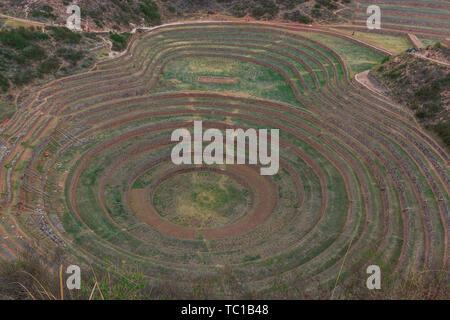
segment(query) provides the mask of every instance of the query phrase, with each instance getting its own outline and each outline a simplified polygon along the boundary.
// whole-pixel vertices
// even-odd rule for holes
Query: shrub
[[[47,56],[45,49],[37,45],[31,45],[27,47],[22,51],[22,55],[26,58],[32,60],[42,60],[46,58]]]
[[[25,38],[20,32],[13,30],[12,31],[6,32],[0,32],[0,40],[3,44],[16,49],[22,49],[28,46],[29,42]]]
[[[170,5],[167,7],[167,8],[170,13],[176,13],[177,9],[176,11],[176,8]]]
[[[395,70],[391,70],[387,75],[390,79],[398,79],[396,78],[400,77],[401,74],[399,73]]]
[[[321,16],[322,15],[319,9],[315,8],[313,9],[312,9],[311,13],[313,17],[317,18]]]
[[[144,16],[145,21],[153,25],[156,25],[161,23],[161,19],[160,15],[158,11],[158,7],[153,1],[149,0],[143,0],[139,5],[139,9]]]
[[[36,76],[34,70],[30,69],[26,69],[20,71],[15,74],[12,80],[13,83],[18,86],[27,84],[31,82]]]
[[[264,16],[264,15],[268,15],[271,18],[273,18],[278,14],[279,10],[278,6],[272,1],[270,0],[259,0],[254,8],[250,12],[253,17],[258,19]]]
[[[60,66],[60,62],[58,58],[56,57],[51,57],[41,63],[39,67],[39,72],[44,74],[48,74],[57,72]]]
[[[334,10],[337,9],[338,6],[334,3],[329,0],[316,0],[316,4],[317,3],[324,6],[330,10]]]
[[[128,42],[130,38],[131,34],[127,33],[118,34],[112,33],[110,34],[110,38],[113,44],[112,49],[114,51],[122,51],[126,49],[127,47]]]
[[[71,48],[61,48],[56,51],[57,56],[61,57],[65,60],[70,62],[74,65],[84,57],[84,52],[80,50],[76,50]]]
[[[450,120],[447,120],[447,121],[440,123],[437,125],[434,128],[436,132],[443,140],[446,145],[450,147]]]
[[[440,89],[441,85],[440,86],[440,81],[434,81],[431,85],[423,87],[417,91],[415,92],[416,97],[423,101],[430,100],[431,100],[439,96]]]
[[[290,13],[285,13],[283,17],[283,18],[287,20],[294,21],[306,24],[308,24],[312,22],[311,18],[307,16],[301,14],[300,11],[297,10],[297,11]]]
[[[236,17],[240,17],[238,18],[244,17],[247,13],[247,8],[245,5],[245,4],[240,3],[236,3],[230,10],[231,14]]]
[[[102,26],[103,28],[103,24],[100,19],[96,18],[93,19],[93,20],[96,25],[101,28]]]
[[[18,54],[20,55],[14,55],[13,58],[19,65],[21,65],[25,64],[27,60],[25,56],[22,54]]]
[[[0,74],[0,88],[3,93],[7,92],[10,86],[8,79],[4,75]]]
[[[31,16],[35,18],[42,18],[55,20],[56,18],[56,16],[50,12],[54,11],[52,10],[54,9],[47,5],[44,5],[41,10],[34,10],[31,12]]]
[[[58,41],[62,41],[66,43],[73,44],[77,44],[81,42],[82,36],[81,34],[73,32],[69,29],[65,27],[61,27],[50,26],[45,28],[51,32],[51,33],[54,39]]]
[[[53,8],[51,6],[47,5],[43,5],[42,8],[42,10],[49,13],[53,12]]]

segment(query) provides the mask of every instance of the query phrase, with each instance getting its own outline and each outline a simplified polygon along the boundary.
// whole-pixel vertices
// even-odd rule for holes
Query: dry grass
[[[354,272],[352,276],[337,285],[334,283],[328,287],[315,280],[310,280],[310,287],[316,288],[311,291],[303,291],[305,283],[289,282],[276,277],[268,291],[257,294],[241,283],[231,267],[225,265],[222,271],[215,276],[211,275],[196,277],[187,280],[188,286],[178,287],[172,283],[162,282],[150,282],[141,271],[139,265],[127,266],[123,262],[116,265],[108,261],[108,267],[103,270],[95,270],[91,267],[82,271],[82,289],[71,291],[65,288],[63,266],[64,261],[57,251],[52,262],[57,268],[50,268],[42,263],[32,251],[28,249],[19,260],[12,262],[3,262],[0,267],[0,299],[31,300],[134,300],[161,299],[289,299],[328,300],[332,299],[345,300],[349,299],[382,300],[402,299],[409,300],[450,300],[449,272],[445,270],[428,270],[411,272],[406,275],[390,274],[387,270],[382,273],[382,288],[378,290],[368,290],[365,286],[366,274],[361,272]],[[57,263],[61,263],[58,268]]]

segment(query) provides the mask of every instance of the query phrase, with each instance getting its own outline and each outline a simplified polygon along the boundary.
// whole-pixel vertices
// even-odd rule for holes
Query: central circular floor
[[[178,174],[165,180],[156,189],[153,196],[153,205],[158,214],[163,218],[173,223],[187,227],[203,229],[208,228],[216,228],[225,226],[235,222],[247,214],[251,206],[251,201],[250,192],[245,186],[229,176],[220,172],[216,172],[208,170],[196,171]]]
[[[236,236],[248,232],[260,224],[269,217],[276,204],[276,189],[271,179],[260,175],[258,168],[249,166],[228,165],[223,168],[195,167],[173,170],[164,174],[159,180],[143,188],[135,188],[129,190],[128,202],[137,219],[149,225],[160,232],[174,237],[186,239],[215,239]]]

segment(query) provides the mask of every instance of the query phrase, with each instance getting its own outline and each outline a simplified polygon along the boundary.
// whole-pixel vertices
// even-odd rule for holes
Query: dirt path
[[[422,42],[421,42],[417,36],[411,33],[408,33],[408,37],[411,42],[412,42],[415,47],[419,49],[423,49],[425,47]]]
[[[376,93],[376,94],[384,96],[387,100],[391,100],[385,96],[385,92],[385,90],[371,80],[369,77],[370,70],[366,70],[366,71],[360,73],[356,75],[355,76],[355,80],[359,83],[361,84],[372,92]]]
[[[435,63],[449,67],[450,67],[450,63],[438,60],[437,59],[429,58],[425,56],[421,53],[413,53],[415,56],[420,58],[428,60]]]

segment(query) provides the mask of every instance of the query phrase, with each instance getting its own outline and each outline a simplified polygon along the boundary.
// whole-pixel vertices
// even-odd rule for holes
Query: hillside
[[[16,1],[0,0],[0,11],[17,17],[26,18],[49,23],[64,24],[68,15],[66,11],[67,6],[73,3],[77,4],[82,10],[83,25],[95,29],[112,29],[131,30],[134,26],[145,25],[156,25],[162,22],[176,20],[198,14],[212,15],[217,14],[241,18],[246,16],[260,20],[274,20],[274,19],[307,23],[314,21],[341,22],[347,21],[353,16],[352,0],[251,0],[247,1],[233,0],[124,0],[93,1],[81,0],[72,2],[68,0],[20,0]]]
[[[431,48],[423,49],[415,54],[405,53],[398,56],[392,57],[383,64],[374,68],[370,73],[389,90],[386,91],[394,100],[409,107],[415,114],[418,120],[428,129],[435,131],[444,141],[447,146],[450,146],[450,67],[422,58],[425,57],[439,57],[440,60],[445,60],[450,61],[450,50],[443,48]]]
[[[19,28],[0,31],[0,99],[13,102],[17,94],[23,91],[25,87],[32,85],[38,85],[43,82],[76,73],[91,68],[99,58],[100,50],[107,47],[102,36],[91,33],[75,33],[64,27],[54,27],[50,26],[42,29],[34,28]]]

